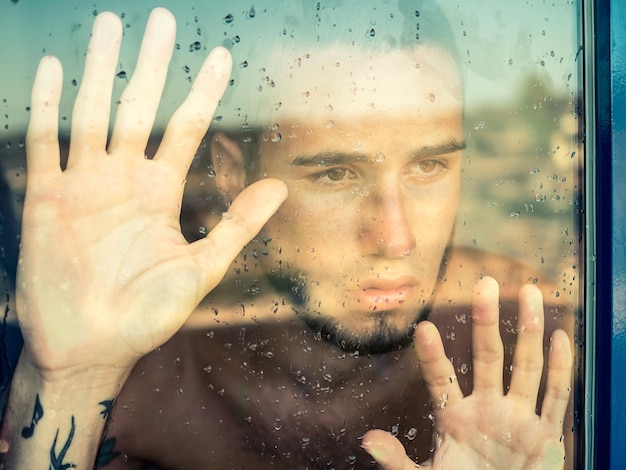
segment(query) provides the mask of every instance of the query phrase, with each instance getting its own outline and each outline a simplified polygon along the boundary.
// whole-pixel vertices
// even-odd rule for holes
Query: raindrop
[[[325,127],[331,129],[329,128],[334,128],[335,126],[335,122],[332,120],[328,120],[325,126]]]
[[[415,15],[416,17],[420,17],[420,12],[417,10],[415,10]]]
[[[199,228],[199,232],[201,235],[206,236],[208,232],[208,231],[207,227],[203,226],[202,226],[200,227]]]
[[[126,72],[122,70],[123,71],[118,72],[116,75],[118,78],[125,79],[127,78],[127,74]]]
[[[255,17],[256,14],[254,6],[251,6],[251,7],[247,14],[247,17],[251,19]]]
[[[416,428],[412,427],[405,433],[405,437],[410,440],[414,440],[417,435],[417,431]]]
[[[77,80],[75,79],[74,78],[71,82],[71,83],[73,86],[77,86]]]
[[[281,132],[273,131],[270,134],[270,138],[271,142],[276,143],[280,142],[282,138],[282,137],[280,133]]]
[[[224,23],[227,24],[231,24],[234,20],[234,16],[231,14],[227,14],[223,19]]]
[[[195,41],[195,42],[191,44],[189,48],[189,49],[191,53],[194,49],[195,50],[197,51],[201,49],[201,44],[199,41]]]
[[[395,437],[399,434],[399,426],[397,425],[393,425],[391,429],[391,435]]]
[[[463,375],[467,374],[468,370],[468,365],[465,363],[463,363],[460,368],[460,373],[465,374]]]
[[[436,95],[434,93],[430,93],[428,97],[431,102],[434,102],[436,98]]]
[[[274,429],[277,431],[281,429],[283,425],[282,421],[280,418],[276,418],[275,422],[274,423]]]
[[[509,213],[509,217],[511,218],[515,218],[520,217],[521,214],[520,211],[512,211]]]
[[[376,33],[375,34],[375,30],[376,29],[372,28],[370,29],[369,29],[366,35],[370,37],[374,37]]]
[[[248,66],[248,62],[245,60],[239,64],[239,67],[242,68],[247,68]]]
[[[485,121],[481,120],[474,123],[474,129],[478,130],[480,129],[484,129],[485,125]]]

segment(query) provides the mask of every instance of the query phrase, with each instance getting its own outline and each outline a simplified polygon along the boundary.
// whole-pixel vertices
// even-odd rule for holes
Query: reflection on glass
[[[537,284],[545,298],[546,356],[550,333],[564,328],[573,343],[576,317],[580,312],[582,163],[580,81],[577,62],[579,3],[499,2],[485,0],[468,7],[398,0],[389,2],[201,3],[165,2],[177,18],[179,30],[169,80],[148,155],[153,154],[166,120],[185,94],[207,51],[222,44],[233,53],[233,77],[206,137],[191,164],[182,205],[181,228],[189,242],[203,237],[217,225],[233,199],[250,183],[269,176],[286,182],[290,196],[259,234],[234,261],[221,284],[202,301],[178,334],[138,363],[116,403],[101,457],[102,468],[139,468],[131,465],[152,464],[157,468],[260,467],[275,465],[297,468],[373,468],[373,459],[360,446],[369,429],[383,429],[399,439],[410,458],[423,463],[440,443],[433,436],[436,414],[411,346],[415,324],[427,318],[437,325],[463,394],[470,395],[473,385],[470,296],[476,280],[490,275],[500,282],[500,330],[504,344],[504,385],[507,392],[516,340],[518,291],[525,283]],[[31,74],[42,51],[60,56],[65,66],[65,82],[60,141],[67,154],[71,102],[80,83],[84,49],[94,14],[109,8],[124,19],[125,41],[115,85],[117,94],[129,80],[149,7],[109,1],[91,6],[68,2],[63,14],[42,2],[6,5],[0,34],[22,38],[14,50],[1,51],[2,62],[16,64],[16,72],[2,84],[0,147],[7,189],[2,212],[9,324],[14,321],[12,290],[16,248],[13,220],[18,220],[25,187],[24,139]],[[573,467],[574,413],[571,399],[563,426],[567,468]],[[497,423],[499,410],[480,409],[468,419],[467,429],[489,412]],[[3,340],[11,345],[17,328],[11,327]]]

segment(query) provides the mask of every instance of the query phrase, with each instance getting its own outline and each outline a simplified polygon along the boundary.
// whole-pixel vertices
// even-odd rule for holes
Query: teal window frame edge
[[[626,176],[626,3],[622,0],[596,0],[593,5],[593,77],[594,87],[588,89],[591,99],[587,100],[594,108],[595,120],[588,120],[590,130],[595,133],[593,141],[588,143],[591,158],[588,159],[588,251],[587,330],[586,345],[588,358],[585,418],[591,424],[587,426],[587,468],[622,469],[626,460],[626,374],[622,373],[626,360],[626,185],[623,180]]]

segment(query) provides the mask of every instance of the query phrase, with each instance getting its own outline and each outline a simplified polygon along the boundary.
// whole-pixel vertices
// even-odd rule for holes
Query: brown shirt
[[[110,440],[101,455],[106,469],[155,468],[164,469],[247,468],[376,468],[372,458],[360,448],[360,439],[367,430],[377,428],[397,434],[410,456],[419,462],[429,458],[433,432],[433,420],[428,393],[420,376],[413,349],[407,348],[386,354],[365,356],[347,352],[319,338],[293,314],[277,315],[274,321],[265,320],[201,325],[192,321],[193,327],[184,328],[167,343],[139,361],[117,400],[105,440]],[[452,359],[464,394],[470,393],[472,385],[469,302],[474,281],[482,274],[494,276],[501,283],[501,331],[505,346],[507,371],[514,345],[518,288],[525,282],[537,282],[542,288],[546,305],[546,352],[548,335],[558,327],[572,333],[570,300],[575,293],[555,295],[557,289],[517,263],[470,250],[458,250],[450,256],[446,273],[438,292],[436,304],[430,319],[439,327],[448,356]],[[249,306],[246,318],[256,318]]]

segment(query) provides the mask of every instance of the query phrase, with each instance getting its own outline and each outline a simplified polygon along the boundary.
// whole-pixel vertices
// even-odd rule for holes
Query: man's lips
[[[366,280],[358,284],[359,290],[355,295],[357,302],[367,309],[372,311],[393,309],[401,307],[405,303],[413,296],[418,284],[416,279],[410,276],[404,276],[387,280],[378,278]]]

